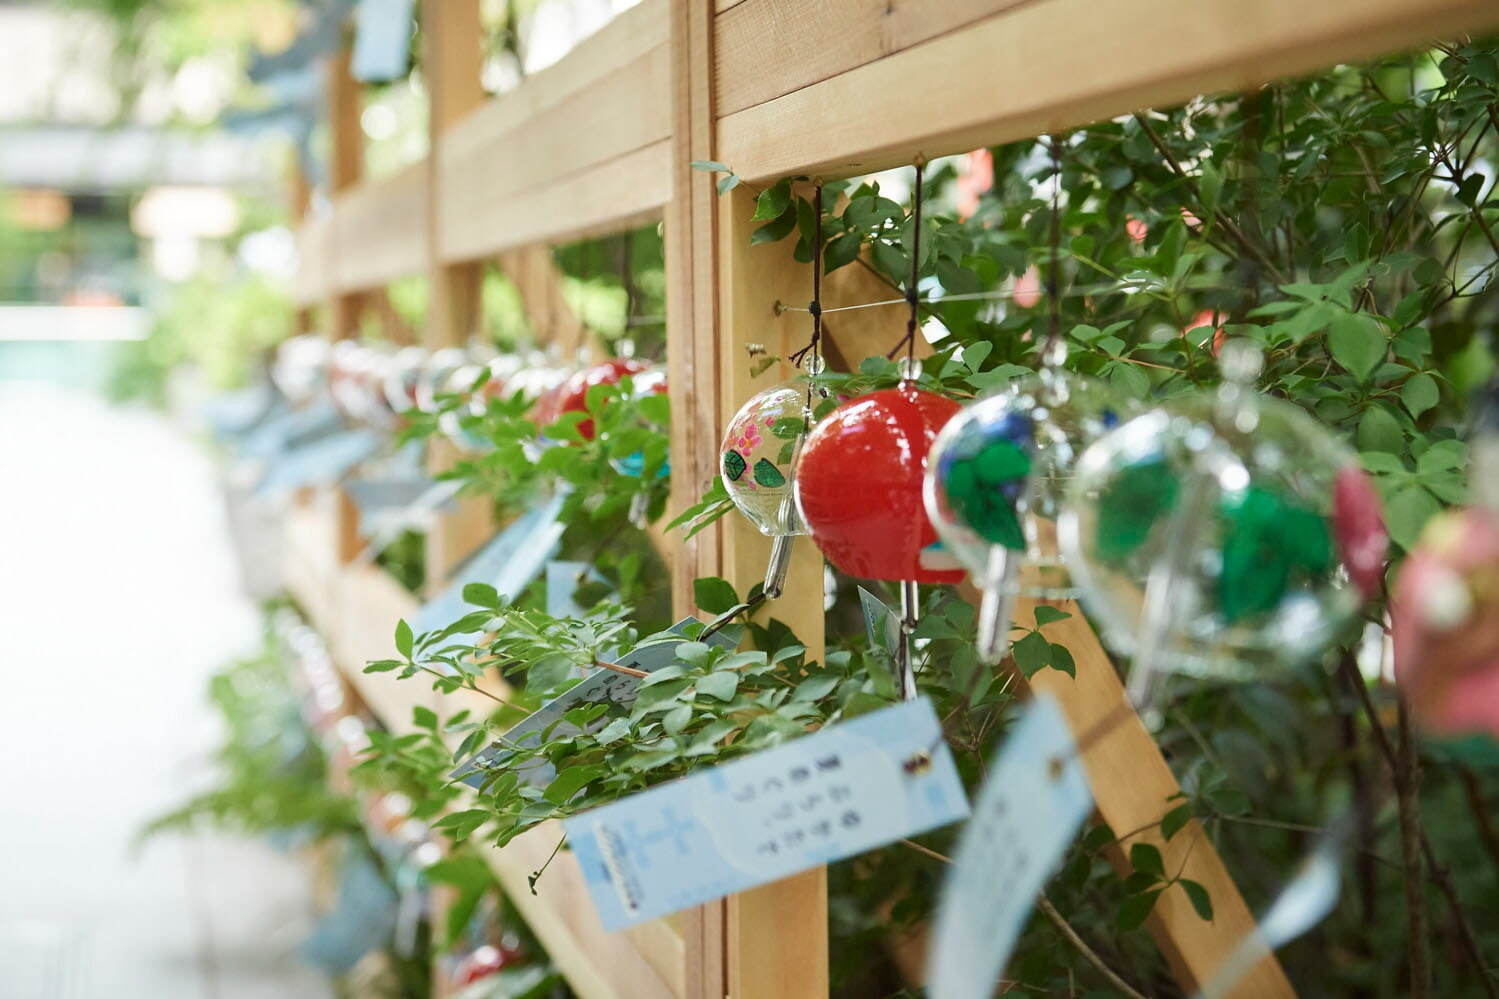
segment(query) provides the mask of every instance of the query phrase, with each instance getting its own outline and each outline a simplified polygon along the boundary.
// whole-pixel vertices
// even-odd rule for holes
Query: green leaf
[[[1038,629],[1050,623],[1068,619],[1072,616],[1070,613],[1049,605],[1042,604],[1035,606],[1034,615]]]
[[[704,577],[693,580],[694,598],[698,608],[710,614],[720,614],[739,604],[739,599],[733,586],[720,577]]]
[[[616,718],[594,735],[594,739],[600,745],[607,745],[620,740],[627,736],[631,730],[631,724],[628,718]]]
[[[1167,812],[1161,822],[1161,834],[1168,841],[1192,819],[1194,814],[1193,805],[1189,802],[1184,802]]]
[[[424,706],[413,706],[412,718],[414,727],[435,731],[439,722],[435,712]]]
[[[1011,650],[1017,664],[1027,678],[1051,663],[1051,643],[1037,631],[1032,632],[1013,644]]]
[[[699,679],[696,688],[699,693],[726,702],[732,700],[740,683],[740,676],[737,672],[726,670],[715,672]]]
[[[856,234],[844,233],[835,237],[824,246],[824,272],[831,272],[851,263],[857,258],[863,242]]]
[[[695,160],[690,162],[690,166],[696,170],[710,172],[724,172],[731,169],[726,165],[717,161],[701,160]]]
[[[797,686],[792,695],[793,701],[802,701],[813,702],[819,700],[833,691],[842,679],[835,674],[822,674],[803,681]]]
[[[797,214],[794,207],[788,207],[780,216],[758,228],[752,233],[750,241],[751,245],[757,245],[773,242],[777,242],[787,237],[797,227]]]
[[[1418,485],[1410,485],[1399,490],[1385,506],[1385,517],[1390,536],[1398,544],[1408,551],[1415,545],[1425,524],[1440,511],[1440,504],[1426,489]]]
[[[682,731],[690,721],[692,716],[692,706],[684,703],[670,710],[663,716],[662,725],[665,732],[670,735],[676,735]]]
[[[741,179],[737,174],[729,173],[718,181],[716,185],[717,193],[723,195],[729,192],[740,184]]]
[[[751,221],[776,220],[790,206],[791,192],[791,178],[786,178],[763,191],[756,199],[756,208]]]
[[[411,626],[404,620],[399,620],[395,629],[394,640],[397,651],[409,660],[412,656],[414,638]]]
[[[481,582],[471,582],[464,585],[462,591],[463,600],[467,603],[491,609],[498,609],[501,603],[499,595],[495,587],[489,584]]]
[[[1142,925],[1153,909],[1162,889],[1147,892],[1127,897],[1121,904],[1116,915],[1116,924],[1119,929],[1127,931],[1136,929]]]
[[[1129,856],[1131,865],[1135,870],[1153,874],[1159,877],[1164,877],[1164,861],[1158,848],[1151,844],[1145,843],[1136,843],[1130,847]]]
[[[563,683],[571,677],[575,663],[571,657],[563,653],[555,652],[544,655],[533,663],[527,672],[526,681],[527,690],[542,691],[550,690]]]
[[[1439,392],[1435,379],[1428,373],[1420,372],[1407,379],[1401,390],[1401,400],[1413,417],[1418,418],[1425,412],[1435,406],[1439,400]]]
[[[1397,454],[1403,452],[1405,445],[1404,434],[1397,420],[1389,411],[1378,405],[1369,408],[1360,419],[1357,429],[1357,440],[1360,451],[1381,451]]]
[[[1327,336],[1328,344],[1332,356],[1361,383],[1367,383],[1370,375],[1384,358],[1387,346],[1387,341],[1381,328],[1375,320],[1363,314],[1346,313],[1333,320]]]
[[[560,772],[545,789],[544,796],[547,800],[559,805],[565,804],[580,790],[590,782],[609,773],[609,768],[598,764],[571,767]]]
[[[745,459],[737,450],[729,449],[723,454],[723,473],[731,481],[738,481],[748,467]]]
[[[405,661],[386,659],[369,662],[363,669],[364,673],[372,674],[392,671],[400,668],[406,665]]]
[[[1186,878],[1182,878],[1178,881],[1186,893],[1194,909],[1202,920],[1212,922],[1214,913],[1210,896],[1206,888],[1198,882]]]
[[[1050,663],[1053,668],[1065,673],[1069,676],[1075,678],[1076,674],[1076,668],[1074,659],[1068,648],[1058,643],[1050,643]]]

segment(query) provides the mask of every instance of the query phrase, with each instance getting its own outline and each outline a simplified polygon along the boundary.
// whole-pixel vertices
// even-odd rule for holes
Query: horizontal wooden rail
[[[745,0],[719,13],[717,93],[731,105],[720,109],[716,157],[753,182],[793,174],[852,176],[910,163],[917,154],[944,155],[1081,125],[1150,106],[1173,106],[1200,94],[1246,90],[1273,80],[1461,33],[1499,28],[1499,5],[1489,0],[1141,0],[1123,4],[1090,0],[916,0],[908,3],[832,0],[817,4],[814,23],[800,0]]]
[[[364,181],[340,194],[333,202],[328,291],[338,294],[369,290],[406,276],[424,273],[427,263],[425,220],[428,194],[427,163],[419,161],[388,177]]]
[[[585,41],[565,59],[477,109],[443,135],[439,149],[438,252],[444,263],[475,259],[528,243],[569,239],[623,226],[658,213],[670,195],[670,147],[672,103],[668,0],[644,0]]]
[[[297,267],[292,289],[294,302],[301,308],[325,302],[331,295],[331,283],[328,268],[331,258],[332,223],[329,214],[305,218],[296,235]]]

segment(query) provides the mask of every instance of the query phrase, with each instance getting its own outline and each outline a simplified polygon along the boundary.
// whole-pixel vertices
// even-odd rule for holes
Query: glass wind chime
[[[1348,447],[1300,408],[1254,391],[1261,364],[1260,348],[1245,340],[1229,340],[1220,352],[1223,383],[1216,392],[1188,395],[1127,421],[1100,438],[1080,457],[1058,525],[1061,549],[1110,645],[1134,655],[1129,677],[1130,699],[1152,717],[1163,670],[1242,680],[1305,660],[1325,650],[1354,616],[1363,600],[1381,586],[1386,538],[1375,492]]]
[[[900,583],[900,638],[894,653],[897,681],[903,700],[916,697],[913,644],[919,604],[919,583],[959,583],[964,573],[941,544],[921,502],[929,452],[940,428],[959,410],[957,402],[916,387],[920,371],[913,355],[919,324],[918,301],[923,163],[917,162],[913,204],[913,242],[910,279],[905,293],[910,311],[905,338],[890,353],[906,350],[900,383],[894,388],[875,391],[844,402],[814,428],[803,446],[797,468],[794,495],[803,521],[830,563],[849,575]]]
[[[795,501],[795,487],[802,450],[813,424],[815,405],[828,394],[815,380],[825,368],[821,353],[822,189],[820,184],[813,191],[817,206],[812,255],[813,292],[809,308],[813,328],[808,346],[792,358],[803,373],[789,380],[755,394],[738,410],[727,426],[720,448],[720,469],[725,489],[738,511],[763,534],[773,540],[760,599],[776,599],[782,594],[789,569],[793,539],[809,532]]]

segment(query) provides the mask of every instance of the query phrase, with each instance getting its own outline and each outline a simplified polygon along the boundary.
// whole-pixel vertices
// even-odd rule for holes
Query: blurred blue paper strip
[[[331,483],[341,478],[359,463],[373,456],[379,449],[382,439],[378,432],[368,429],[357,429],[323,436],[274,458],[256,488],[260,494],[273,495],[312,485]]]
[[[866,851],[964,818],[969,808],[931,703],[924,698],[866,714],[783,745],[695,774],[565,820],[563,824],[604,927],[613,931]]]
[[[345,860],[341,870],[338,896],[334,909],[322,919],[301,948],[306,960],[332,976],[337,977],[347,974],[366,953],[389,943],[396,925],[398,901],[395,891],[384,879],[371,859],[364,852],[353,852]]]
[[[995,757],[975,804],[973,817],[964,829],[942,893],[927,966],[927,986],[931,999],[989,999],[1038,895],[1092,809],[1092,800],[1066,719],[1052,696],[1038,693]]]
[[[607,580],[586,562],[553,560],[546,564],[546,613],[553,617],[583,617],[586,611],[576,603],[576,592],[584,581],[607,584]]]
[[[342,419],[336,408],[329,402],[298,410],[285,410],[258,425],[240,440],[238,453],[241,457],[267,459],[293,446],[296,442],[310,440],[322,435],[335,432],[342,427]]]
[[[356,13],[356,29],[351,68],[352,75],[361,82],[387,82],[404,75],[408,66],[413,26],[413,0],[360,0]]]
[[[558,550],[564,527],[558,520],[563,499],[559,495],[528,511],[508,526],[456,571],[450,584],[435,598],[420,609],[411,622],[412,629],[418,634],[442,628],[461,618],[469,608],[462,596],[464,586],[475,581],[493,585],[502,597],[515,597],[542,572],[546,563]]]

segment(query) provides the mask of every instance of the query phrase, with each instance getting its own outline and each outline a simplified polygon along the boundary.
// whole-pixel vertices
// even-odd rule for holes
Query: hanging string
[[[909,309],[909,316],[905,335],[886,356],[891,360],[904,347],[907,354],[907,373],[914,368],[914,354],[917,330],[919,325],[919,301],[918,286],[920,270],[924,167],[926,163],[925,157],[918,154],[914,164],[915,174],[913,194],[911,272],[905,296]]]
[[[814,187],[814,236],[811,248],[812,278],[812,297],[806,309],[812,315],[812,332],[808,345],[788,357],[793,365],[800,366],[805,356],[810,353],[813,358],[820,358],[820,342],[823,334],[821,295],[823,240],[823,210],[822,199],[823,185],[819,180]],[[821,368],[816,364],[812,364],[813,369]]]
[[[1061,145],[1055,136],[1049,136],[1048,141],[1053,171],[1053,184],[1050,227],[1050,258],[1047,279],[1047,291],[1049,314],[1049,332],[1040,354],[1043,361],[1054,353],[1056,346],[1061,343],[1060,246],[1061,223],[1060,196],[1062,185],[1062,172]]]

